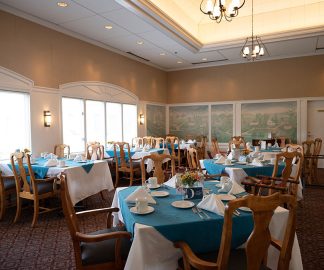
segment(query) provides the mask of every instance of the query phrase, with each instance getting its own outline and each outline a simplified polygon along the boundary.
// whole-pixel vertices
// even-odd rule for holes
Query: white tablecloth
[[[133,242],[125,266],[125,270],[166,270],[177,269],[177,262],[181,255],[181,251],[173,247],[173,243],[167,239],[152,227],[135,223]],[[288,215],[288,210],[278,207],[275,212],[270,225],[270,231],[273,236],[278,239],[282,239]],[[301,255],[297,237],[295,234],[295,239],[292,251],[292,256],[289,269],[292,270],[303,270]],[[268,253],[268,266],[275,270],[279,252],[270,246]],[[117,188],[112,203],[112,207],[119,207],[120,209],[118,198],[118,192],[125,188]],[[113,222],[115,227],[119,221],[124,221],[120,210],[118,213],[114,213],[114,218]]]
[[[46,175],[50,177],[58,176],[62,171],[67,175],[67,182],[71,199],[73,205],[82,200],[103,190],[107,190],[109,191],[114,189],[111,175],[109,167],[106,161],[97,160],[99,161],[94,161],[94,164],[89,173],[86,172],[81,166],[75,167],[68,167],[64,168],[54,167],[50,167]],[[3,172],[4,175],[12,175],[12,171],[7,164],[0,164],[0,168]]]

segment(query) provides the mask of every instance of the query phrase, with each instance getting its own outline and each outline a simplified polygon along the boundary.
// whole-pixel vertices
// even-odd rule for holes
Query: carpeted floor
[[[21,221],[15,224],[11,224],[16,210],[13,208],[8,210],[4,220],[0,222],[0,269],[6,270],[17,269],[75,269],[73,249],[69,233],[62,213],[58,212],[49,213],[40,216],[37,227],[33,229],[30,227],[31,223],[32,209],[23,209]],[[324,269],[324,217],[323,213],[324,205],[324,187],[307,187],[304,191],[304,200],[303,207],[298,209],[297,233],[302,255],[305,270],[312,269]],[[82,219],[80,220],[82,231],[89,232],[103,228],[105,221],[105,215],[103,214],[87,220]],[[105,193],[106,202],[102,201],[100,195],[93,196],[84,201],[84,205],[86,209],[96,208],[106,206],[110,206],[114,192]]]

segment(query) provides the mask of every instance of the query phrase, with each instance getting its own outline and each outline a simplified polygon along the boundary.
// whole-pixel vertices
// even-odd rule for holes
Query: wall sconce
[[[52,122],[51,116],[51,112],[49,111],[44,111],[44,126],[46,127],[50,127],[51,125],[51,120]]]
[[[145,121],[144,114],[140,114],[140,125],[144,125]]]

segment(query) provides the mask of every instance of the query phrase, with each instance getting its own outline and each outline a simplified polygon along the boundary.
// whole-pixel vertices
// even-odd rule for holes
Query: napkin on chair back
[[[197,205],[197,206],[202,209],[215,213],[219,215],[224,216],[225,206],[222,201],[215,196],[215,194],[211,194],[207,196]]]
[[[140,187],[133,192],[126,198],[126,202],[136,202],[136,199],[141,198],[142,198],[146,197],[148,202],[148,203],[155,204],[156,204],[156,202],[153,198],[144,188]]]

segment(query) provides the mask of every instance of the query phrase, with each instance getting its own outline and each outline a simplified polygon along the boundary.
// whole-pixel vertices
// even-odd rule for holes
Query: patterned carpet
[[[72,245],[69,233],[62,212],[56,212],[45,214],[40,216],[37,227],[33,229],[30,227],[31,223],[32,209],[23,209],[22,214],[21,221],[15,224],[11,224],[15,213],[15,207],[7,211],[4,221],[0,221],[0,269],[6,270],[17,269],[74,269],[75,265]],[[324,217],[323,213],[324,205],[324,187],[307,187],[304,193],[305,199],[302,207],[298,210],[297,233],[302,255],[305,270],[312,269],[324,269]],[[103,228],[105,223],[105,214],[93,216],[96,218],[84,220],[80,219],[81,228],[85,233]],[[106,206],[110,206],[114,192],[105,193],[106,202],[102,201],[99,195],[93,196],[84,201],[84,207],[88,209]]]

